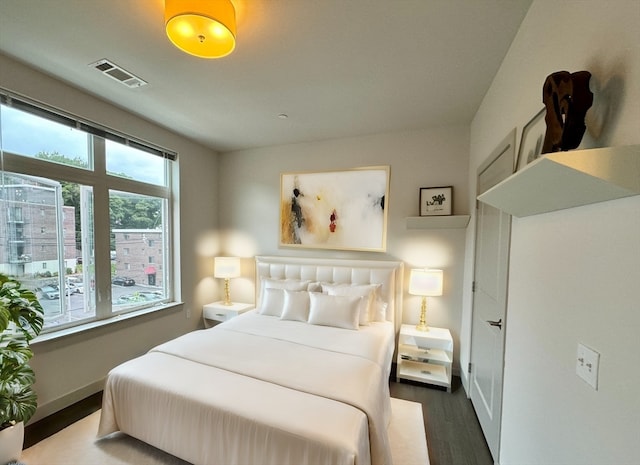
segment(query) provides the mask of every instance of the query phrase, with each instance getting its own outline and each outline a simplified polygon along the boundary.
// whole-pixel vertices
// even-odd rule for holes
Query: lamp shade
[[[165,0],[165,23],[167,36],[176,47],[189,54],[203,58],[218,58],[223,57],[231,53],[235,47],[236,26],[235,11],[234,7],[230,0]]]
[[[215,257],[214,262],[214,278],[224,278],[226,279],[238,277],[240,276],[240,259],[237,257]]]
[[[428,296],[441,296],[443,292],[443,271],[438,269],[412,269],[410,274],[409,293],[413,295]]]

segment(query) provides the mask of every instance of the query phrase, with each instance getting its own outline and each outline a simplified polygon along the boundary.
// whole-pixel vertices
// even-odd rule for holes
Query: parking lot
[[[66,322],[81,320],[95,316],[95,294],[89,289],[85,289],[83,293],[69,293],[69,295],[60,295],[60,298],[50,299],[43,297],[41,293],[37,293],[40,302],[44,310],[46,322],[44,327],[53,325],[62,324]],[[148,286],[135,285],[133,286],[122,286],[112,285],[112,302],[117,306],[135,305],[153,300],[159,300],[162,298],[161,289]],[[62,315],[62,302],[66,300],[67,313]],[[157,299],[151,296],[157,295]]]

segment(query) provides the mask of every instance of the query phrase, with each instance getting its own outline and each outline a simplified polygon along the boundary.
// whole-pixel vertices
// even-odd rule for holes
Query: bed
[[[209,329],[195,331],[158,346],[142,356],[122,364],[109,373],[105,386],[98,437],[120,431],[194,464],[274,464],[391,465],[387,432],[390,416],[389,377],[402,299],[403,266],[401,262],[278,257],[256,257],[256,309]]]

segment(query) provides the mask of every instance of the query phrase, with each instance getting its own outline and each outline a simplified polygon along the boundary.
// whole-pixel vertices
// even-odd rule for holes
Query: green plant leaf
[[[32,291],[22,288],[18,281],[0,273],[0,430],[16,422],[22,421],[26,423],[33,415],[37,408],[37,397],[31,386],[35,383],[35,374],[28,363],[33,355],[29,342],[39,334],[44,324],[44,311],[36,296]]]

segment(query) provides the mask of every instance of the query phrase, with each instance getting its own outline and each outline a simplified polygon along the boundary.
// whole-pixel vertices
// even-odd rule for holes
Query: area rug
[[[23,451],[21,461],[26,465],[189,465],[188,463],[126,435],[117,433],[104,439],[97,440],[96,436],[100,415],[99,410],[50,437]],[[421,404],[392,398],[392,417],[389,429],[392,457],[395,465],[428,465],[429,462]]]

